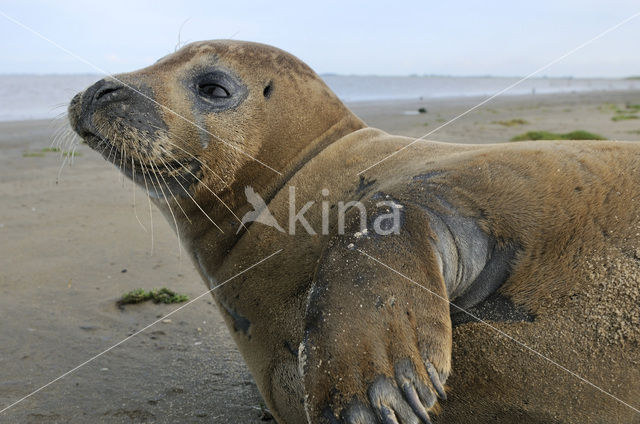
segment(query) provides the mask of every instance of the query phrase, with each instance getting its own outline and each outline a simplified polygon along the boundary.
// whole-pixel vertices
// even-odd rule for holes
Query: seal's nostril
[[[120,87],[104,87],[103,89],[99,90],[98,91],[95,95],[94,100],[97,101],[99,100],[108,94],[112,93],[120,89]]]
[[[99,81],[87,90],[87,98],[90,104],[96,105],[108,103],[116,101],[123,100],[127,97],[126,90],[125,91],[126,86],[116,81],[106,80],[103,79]]]

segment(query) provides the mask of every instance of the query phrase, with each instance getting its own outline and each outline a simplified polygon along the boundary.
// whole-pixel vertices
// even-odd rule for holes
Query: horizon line
[[[382,78],[522,78],[518,75],[482,74],[430,74],[426,73],[420,74],[416,73],[402,74],[369,74],[347,73],[325,72],[318,72],[319,77],[359,77]],[[0,77],[13,76],[98,76],[103,75],[98,73],[84,72],[0,72]],[[531,79],[597,79],[620,80],[640,80],[640,75],[614,76],[585,76],[563,75],[554,76],[546,75],[542,75]]]

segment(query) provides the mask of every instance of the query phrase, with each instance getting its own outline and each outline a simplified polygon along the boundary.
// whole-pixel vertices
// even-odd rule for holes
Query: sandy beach
[[[133,289],[167,287],[194,298],[207,290],[187,256],[181,251],[173,232],[158,211],[150,207],[143,192],[124,179],[117,170],[85,145],[79,147],[72,167],[59,153],[41,151],[50,146],[57,123],[50,121],[0,122],[0,312],[0,410],[78,366],[180,306],[143,303],[119,308],[115,303],[122,294]],[[50,423],[121,422],[261,423],[261,398],[219,314],[207,295],[50,385],[0,415],[0,422]],[[482,101],[479,97],[414,101],[363,102],[350,104],[352,110],[370,125],[395,134],[419,137],[437,129],[425,139],[461,143],[508,142],[512,137],[530,131],[569,132],[582,129],[612,140],[640,140],[640,119],[612,119],[628,104],[640,104],[640,91],[625,91],[500,97],[438,130],[437,128]]]

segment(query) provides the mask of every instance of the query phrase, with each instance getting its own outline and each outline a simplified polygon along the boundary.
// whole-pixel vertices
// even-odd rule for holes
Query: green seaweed
[[[635,104],[627,103],[624,109],[620,108],[615,108],[615,115],[611,118],[614,122],[626,120],[631,120],[640,118],[637,114],[640,110],[640,104]]]
[[[47,153],[52,153],[61,152],[61,149],[57,147],[45,147],[38,151],[28,151],[23,153],[23,157],[44,157],[46,152]],[[63,152],[63,155],[68,156],[68,152]],[[79,152],[73,155],[78,157]]]
[[[541,140],[607,140],[603,136],[582,130],[578,130],[563,134],[544,131],[531,131],[514,137],[509,141]]]
[[[598,110],[605,113],[609,113],[618,109],[618,105],[609,103],[605,103],[598,106]]]
[[[523,125],[529,124],[529,122],[523,119],[513,119],[506,121],[494,121],[491,123],[509,127]]]
[[[638,115],[628,114],[617,114],[610,119],[615,122],[626,120],[631,120],[638,119],[640,118]]]
[[[150,300],[157,304],[162,303],[166,304],[179,303],[189,300],[188,296],[181,294],[179,294],[165,287],[158,289],[154,289],[147,291],[143,289],[136,289],[126,293],[116,302],[120,306],[128,304],[132,304],[141,303]]]

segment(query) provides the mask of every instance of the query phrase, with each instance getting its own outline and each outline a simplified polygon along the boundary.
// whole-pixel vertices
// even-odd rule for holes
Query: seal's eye
[[[204,110],[218,112],[233,109],[241,103],[248,96],[248,90],[241,80],[230,71],[223,69],[219,69],[213,68],[200,71],[195,70],[196,73],[184,80],[184,88],[197,100],[196,104]]]
[[[226,98],[230,97],[230,93],[226,89],[220,85],[212,83],[202,83],[198,85],[198,91],[202,96],[207,97],[211,99],[217,99]]]

